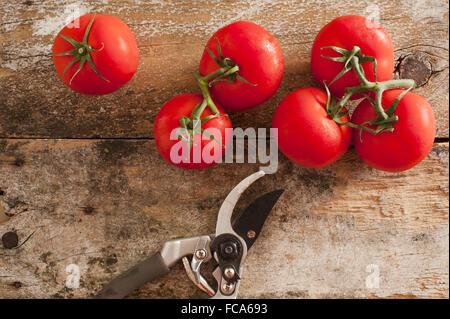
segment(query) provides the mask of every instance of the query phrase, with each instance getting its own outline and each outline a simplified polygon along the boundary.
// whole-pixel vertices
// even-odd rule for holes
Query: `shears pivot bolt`
[[[223,257],[223,258],[230,259],[236,258],[239,254],[239,250],[238,245],[235,241],[226,241],[226,242],[221,244],[220,247],[221,253]]]

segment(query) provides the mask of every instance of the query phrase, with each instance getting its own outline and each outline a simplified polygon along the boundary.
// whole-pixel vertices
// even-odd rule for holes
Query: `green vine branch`
[[[236,79],[250,85],[253,85],[239,75],[239,66],[230,59],[223,56],[219,41],[218,42],[218,53],[219,57],[216,57],[210,49],[206,47],[207,51],[220,68],[205,76],[201,76],[198,72],[194,72],[193,74],[202,93],[203,101],[196,106],[189,117],[184,116],[180,118],[180,126],[177,133],[178,138],[188,143],[189,147],[189,151],[193,143],[194,134],[200,134],[209,138],[221,144],[215,137],[201,128],[201,125],[214,118],[221,116],[229,116],[226,114],[220,114],[218,109],[211,97],[209,90],[214,84],[221,81],[229,83],[233,83]],[[201,116],[207,107],[212,111],[213,115],[211,115],[201,118]]]
[[[373,57],[363,55],[359,47],[355,45],[352,50],[348,50],[333,46],[329,46],[321,48],[331,48],[342,56],[334,57],[321,56],[324,58],[337,62],[344,63],[343,69],[328,85],[324,82],[328,97],[326,108],[329,117],[339,124],[348,126],[360,130],[360,137],[363,130],[373,134],[378,134],[385,131],[394,131],[393,124],[398,120],[398,116],[394,115],[397,106],[402,97],[408,92],[415,87],[415,81],[411,79],[403,79],[378,82],[376,79],[377,60]],[[375,118],[359,125],[349,122],[343,122],[339,119],[349,113],[348,110],[342,111],[343,107],[354,94],[361,94],[370,102],[377,114]],[[360,85],[352,87],[345,88],[345,94],[341,99],[337,100],[331,95],[328,87],[330,86],[350,70],[354,71],[360,82]],[[398,88],[407,89],[385,110],[382,105],[382,96],[384,91]],[[368,62],[373,62],[374,66],[374,74],[375,82],[369,81],[366,77],[362,64]],[[365,92],[373,92],[376,99],[373,99]],[[377,127],[374,129],[368,128],[369,125]]]

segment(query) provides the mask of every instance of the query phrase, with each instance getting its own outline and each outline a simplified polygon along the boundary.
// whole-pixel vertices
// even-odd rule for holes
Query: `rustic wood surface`
[[[416,79],[423,86],[415,91],[425,96],[432,103],[438,119],[437,137],[448,137],[448,0],[380,1],[376,7],[353,1],[340,2],[338,6],[332,1],[303,2],[299,1],[150,1],[87,1],[81,2],[63,1],[30,1],[2,0],[0,79],[0,136],[12,137],[79,138],[107,138],[153,137],[153,121],[162,104],[178,93],[199,92],[191,73],[197,68],[206,40],[220,27],[240,19],[248,19],[263,26],[278,38],[285,56],[286,70],[281,87],[271,100],[260,106],[244,113],[233,113],[231,119],[235,127],[270,127],[273,111],[284,96],[296,88],[317,85],[310,72],[309,64],[311,44],[320,28],[335,17],[345,14],[373,15],[379,10],[380,22],[392,37],[399,63],[397,71]],[[64,26],[66,17],[77,8],[80,13],[97,12],[117,15],[129,24],[138,41],[141,57],[138,71],[129,85],[108,96],[92,97],[74,94],[58,80],[51,57],[51,47],[56,33]]]
[[[278,172],[257,182],[239,204],[240,209],[261,193],[283,186],[286,190],[272,212],[259,239],[248,256],[239,297],[300,298],[449,298],[448,149],[448,60],[448,0],[379,1],[371,4],[365,1],[242,1],[210,1],[116,0],[72,1],[2,0],[0,11],[0,237],[0,298],[83,298],[92,296],[113,277],[157,250],[169,239],[213,232],[218,210],[222,201],[235,184],[258,169],[258,164],[221,164],[204,171],[186,171],[170,167],[157,153],[152,134],[154,118],[164,102],[178,93],[198,91],[190,73],[196,69],[205,43],[214,31],[231,22],[245,19],[259,24],[278,37],[285,56],[286,70],[281,86],[273,98],[255,109],[230,115],[235,127],[270,127],[272,114],[281,99],[297,87],[317,85],[309,70],[309,53],[314,37],[323,25],[339,15],[356,14],[372,17],[383,25],[393,39],[397,62],[395,77],[414,78],[419,86],[415,91],[429,99],[437,118],[437,139],[432,151],[422,163],[409,171],[393,174],[373,170],[360,161],[352,148],[340,161],[324,169],[306,169],[293,165],[281,153]],[[141,57],[138,71],[130,83],[115,93],[101,97],[90,97],[71,92],[59,80],[54,70],[50,52],[54,37],[70,15],[80,15],[89,11],[116,15],[129,24],[138,41]],[[170,274],[139,289],[130,298],[179,298],[204,296],[188,280],[179,263]],[[67,288],[68,268],[72,263],[80,268],[80,288]],[[379,273],[379,288],[365,285],[376,269]]]

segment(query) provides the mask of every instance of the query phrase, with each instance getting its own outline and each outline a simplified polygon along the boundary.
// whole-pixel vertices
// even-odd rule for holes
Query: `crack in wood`
[[[441,49],[447,51],[449,51],[449,49],[445,47],[438,46],[429,44],[415,44],[411,45],[395,49],[394,52],[396,52],[409,49],[412,48],[421,46],[434,48]]]

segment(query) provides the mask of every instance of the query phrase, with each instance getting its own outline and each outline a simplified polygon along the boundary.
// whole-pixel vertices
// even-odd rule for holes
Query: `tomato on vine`
[[[279,87],[284,71],[284,58],[280,45],[274,36],[260,26],[248,21],[238,21],[219,29],[208,41],[200,62],[199,71],[200,75],[205,76],[214,72],[220,67],[228,65],[237,66],[237,72],[216,77],[211,83],[210,92],[214,100],[228,110],[244,110],[260,105],[271,97]],[[213,56],[222,58],[221,62]]]
[[[434,141],[435,131],[435,120],[432,108],[423,97],[410,92],[415,86],[414,80],[406,79],[398,79],[390,80],[393,69],[393,45],[387,32],[379,25],[363,17],[355,16],[343,16],[332,21],[321,29],[314,42],[312,50],[311,65],[313,74],[326,89],[326,93],[318,89],[306,88],[295,91],[285,98],[275,112],[273,120],[273,127],[278,129],[278,142],[280,150],[294,162],[307,167],[321,167],[333,162],[344,153],[350,142],[348,129],[353,128],[353,141],[357,153],[365,162],[376,169],[393,172],[410,169],[424,159],[430,151]],[[362,97],[366,98],[356,108],[350,121],[348,111],[345,106],[348,101]]]
[[[370,47],[365,50],[356,45],[348,49],[336,46],[330,46],[326,47],[331,54],[327,56],[322,56],[322,60],[332,64],[336,68],[337,76],[329,83],[323,81],[331,101],[329,107],[336,123],[354,128],[353,141],[357,153],[363,161],[374,168],[385,171],[396,172],[402,171],[412,168],[424,159],[430,151],[434,141],[435,133],[435,120],[433,111],[429,103],[421,96],[410,92],[415,86],[415,81],[407,79],[400,79],[380,81],[378,70],[380,63],[377,57],[369,55]],[[343,124],[338,116],[349,113],[343,109],[347,101],[360,96],[366,97],[356,108],[350,121]],[[336,99],[330,93],[333,87],[350,74],[359,81],[356,85],[345,84],[344,93],[340,98]],[[375,45],[384,31],[383,29],[378,36],[372,35]],[[368,65],[374,68],[367,70]]]
[[[128,82],[134,75],[138,67],[139,55],[137,43],[130,29],[123,21],[116,17],[102,14],[87,14],[78,18],[63,28],[56,37],[53,44],[53,60],[58,75],[65,85],[77,92],[92,95],[101,95],[116,91]]]
[[[155,120],[154,129],[155,137],[159,152],[170,163],[176,166],[189,169],[198,169],[212,166],[225,154],[227,146],[226,129],[231,129],[231,123],[227,114],[219,105],[232,110],[243,110],[260,104],[272,96],[280,84],[284,69],[284,60],[279,44],[273,36],[261,27],[253,23],[244,21],[238,21],[222,28],[215,33],[208,42],[200,62],[199,71],[193,74],[203,95],[184,94],[177,96],[166,103],[159,112]],[[196,160],[195,151],[196,146],[202,155],[203,149],[207,149],[206,156],[210,150],[215,149],[213,156]],[[182,153],[187,149],[190,153]]]
[[[327,106],[329,103],[327,93],[320,89],[311,87],[296,90],[288,95],[279,105],[275,111],[272,123],[272,127],[277,129],[277,141],[279,149],[293,162],[304,167],[313,168],[317,168],[326,166],[338,160],[347,150],[351,142],[352,130],[350,127],[337,123],[328,115]],[[346,114],[339,117],[339,120],[343,123],[349,122],[349,116]]]
[[[232,128],[230,119],[225,112],[220,106],[216,105],[216,114],[209,108],[205,108],[198,116],[199,122],[196,130],[194,126],[195,122],[190,120],[192,114],[199,110],[199,105],[202,105],[203,100],[203,96],[199,94],[188,94],[190,93],[176,96],[165,103],[157,115],[154,124],[154,135],[158,151],[167,162],[175,166],[187,169],[201,169],[212,166],[221,159],[227,149],[226,128]],[[180,119],[186,125],[180,128]]]
[[[367,60],[363,67],[363,69],[369,81],[386,81],[391,79],[394,68],[394,49],[393,44],[389,35],[380,25],[364,17],[353,15],[348,15],[336,18],[323,27],[317,35],[312,46],[311,57],[311,69],[314,76],[319,83],[328,85],[331,94],[337,97],[341,97],[345,95],[345,88],[353,87],[360,84],[358,77],[352,69],[350,64],[345,65],[345,73],[341,74],[343,71],[342,63],[335,63],[346,61],[331,47],[337,47],[351,51],[356,45],[363,54],[372,58]],[[351,99],[358,99],[364,97],[360,94],[354,94]]]
[[[385,110],[398,100],[398,104],[393,114],[398,117],[397,121],[393,123],[393,131],[386,131],[376,134],[371,133],[365,130],[354,129],[353,140],[355,149],[360,158],[369,165],[379,170],[394,172],[404,171],[413,167],[423,160],[428,154],[433,146],[436,130],[434,113],[430,105],[425,98],[417,94],[398,89],[385,91],[382,98],[382,105]],[[370,99],[366,98],[355,109],[351,119],[355,125],[361,125],[368,122],[377,116]],[[368,125],[370,129],[375,129],[375,127]],[[405,95],[398,99],[401,94]]]

